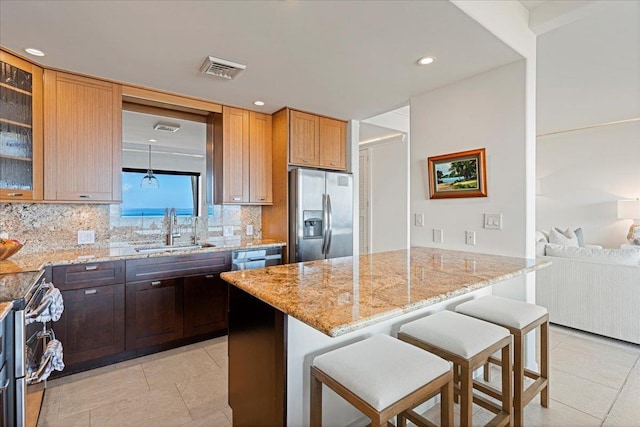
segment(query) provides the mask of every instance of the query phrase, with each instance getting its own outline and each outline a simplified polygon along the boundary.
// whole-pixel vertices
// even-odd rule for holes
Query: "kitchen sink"
[[[153,245],[141,246],[135,247],[135,251],[141,253],[167,252],[205,248],[208,247],[215,247],[215,244],[206,243],[205,244],[183,245]]]

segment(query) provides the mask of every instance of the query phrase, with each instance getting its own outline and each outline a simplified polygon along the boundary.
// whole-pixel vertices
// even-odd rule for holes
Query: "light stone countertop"
[[[277,266],[254,270],[228,272],[220,274],[223,279],[275,308],[332,337],[338,336],[402,314],[452,298],[551,265],[548,261],[420,247],[415,247],[408,250],[403,250]]]
[[[24,255],[16,254],[9,259],[0,261],[0,274],[15,273],[26,271],[36,271],[52,265],[65,265],[126,259],[146,258],[177,255],[218,252],[246,249],[285,246],[283,242],[265,239],[261,240],[255,239],[248,240],[236,240],[232,243],[207,247],[156,252],[137,252],[134,246],[119,246],[107,249],[90,249],[78,251],[53,251]]]
[[[11,311],[11,310],[13,306],[12,302],[4,302],[0,303],[0,322],[2,322]]]

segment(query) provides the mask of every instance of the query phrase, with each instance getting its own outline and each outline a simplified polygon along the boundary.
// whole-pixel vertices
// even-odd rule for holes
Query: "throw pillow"
[[[568,229],[563,232],[554,227],[550,230],[549,237],[549,243],[554,244],[565,246],[575,247],[579,247],[578,239],[574,231]]]
[[[583,231],[581,227],[580,227],[576,229],[575,228],[574,232],[577,238],[579,247],[585,247],[585,244]]]

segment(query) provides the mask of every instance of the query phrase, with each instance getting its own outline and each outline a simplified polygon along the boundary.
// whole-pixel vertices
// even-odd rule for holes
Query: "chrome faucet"
[[[166,239],[166,244],[170,246],[174,244],[174,238],[182,237],[180,233],[174,231],[174,227],[178,227],[178,224],[176,211],[175,207],[168,210],[168,229]]]

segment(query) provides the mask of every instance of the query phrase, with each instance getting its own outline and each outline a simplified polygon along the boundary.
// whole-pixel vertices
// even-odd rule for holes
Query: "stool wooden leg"
[[[541,405],[545,408],[549,406],[549,335],[549,323],[545,322],[540,326],[541,340],[541,350],[540,373],[540,377],[547,379],[547,384],[545,388],[541,391],[540,399]]]
[[[453,382],[449,381],[446,385],[442,387],[440,391],[441,397],[441,420],[440,425],[443,427],[453,426],[454,422],[453,401],[454,392],[453,391]]]
[[[454,371],[453,380],[454,388],[460,385],[460,366],[454,363],[453,366],[453,373]],[[459,394],[454,391],[454,403],[458,404],[460,400],[459,398]]]
[[[322,382],[317,379],[312,372],[311,377],[310,404],[310,427],[321,427],[322,423]]]
[[[523,397],[524,385],[524,359],[523,336],[519,334],[513,334],[514,354],[514,363],[513,367],[514,381],[514,425],[518,427],[522,426],[524,421],[524,401]]]
[[[513,413],[512,409],[513,405],[512,398],[513,381],[511,357],[511,344],[508,345],[501,350],[502,363],[501,367],[502,385],[502,410],[505,412],[510,414],[510,420],[509,425],[512,425],[513,421]]]
[[[484,364],[483,369],[483,375],[484,381],[489,382],[490,382],[490,363],[488,362]]]
[[[460,406],[461,414],[460,423],[461,427],[472,427],[473,401],[473,383],[472,372],[469,366],[461,366],[461,371],[460,375],[461,381],[461,387]]]

